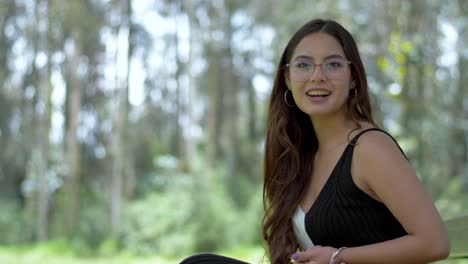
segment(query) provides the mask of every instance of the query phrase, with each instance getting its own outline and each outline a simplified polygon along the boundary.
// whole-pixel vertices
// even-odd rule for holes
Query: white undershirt
[[[313,243],[312,241],[308,235],[305,229],[305,214],[301,208],[302,207],[298,206],[293,216],[292,221],[294,233],[302,249],[306,249],[315,245]]]

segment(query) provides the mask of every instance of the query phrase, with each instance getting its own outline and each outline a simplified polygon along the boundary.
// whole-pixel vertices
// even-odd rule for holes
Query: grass
[[[0,247],[0,263],[3,264],[85,264],[178,264],[183,258],[165,258],[158,256],[140,257],[142,256],[134,256],[126,254],[121,254],[105,257],[83,257],[74,255],[69,249],[60,250],[53,246],[45,245],[47,246],[37,245],[39,246],[25,247]],[[260,263],[263,253],[263,248],[237,248],[216,253],[226,256],[239,259],[248,262],[257,264]]]
[[[462,216],[445,221],[447,228],[448,232],[451,243],[451,257],[463,257],[468,258],[468,216]]]
[[[178,264],[183,258],[164,258],[156,255],[147,257],[137,256],[121,253],[104,257],[90,257],[76,256],[64,240],[56,242],[52,241],[47,243],[31,246],[17,247],[0,247],[0,264],[40,264],[44,263],[51,264],[151,264]],[[436,262],[436,264],[468,264],[468,216],[447,220],[446,223],[452,247],[451,254],[452,259]],[[258,247],[244,247],[216,252],[218,254],[237,259],[254,264],[262,263],[262,259],[264,252],[262,248]]]

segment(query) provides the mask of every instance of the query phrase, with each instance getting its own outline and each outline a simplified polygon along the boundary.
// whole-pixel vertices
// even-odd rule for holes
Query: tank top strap
[[[401,152],[405,157],[407,160],[408,158],[398,143],[394,137],[384,130],[380,129],[381,128],[372,127],[374,128],[369,128],[364,130],[359,133],[351,140],[350,145],[354,147],[356,145],[357,141],[361,135],[362,136],[365,133],[369,131],[379,131],[385,134],[391,138],[395,143]]]

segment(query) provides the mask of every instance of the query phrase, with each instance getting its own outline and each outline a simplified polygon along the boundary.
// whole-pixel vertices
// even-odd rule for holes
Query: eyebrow
[[[306,55],[298,55],[300,56],[296,56],[294,60],[302,59],[305,60],[309,60],[314,61],[314,58]],[[337,54],[333,54],[326,56],[323,60],[331,59],[334,58],[338,58],[343,59],[345,58],[341,55]]]

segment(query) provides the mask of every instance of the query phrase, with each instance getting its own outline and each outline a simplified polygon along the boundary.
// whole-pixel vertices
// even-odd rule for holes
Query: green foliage
[[[0,200],[0,211],[4,213],[0,213],[0,244],[6,245],[19,244],[26,242],[30,240],[33,233],[33,223],[30,219],[26,218],[25,213],[14,201],[6,200]]]
[[[447,228],[448,232],[451,243],[451,257],[468,257],[468,247],[467,249],[468,241],[468,216],[464,216],[462,217],[458,217],[445,221]]]
[[[382,56],[381,55],[378,59],[378,63],[377,61],[378,66],[381,71],[385,71],[390,68],[390,63],[386,57]]]
[[[16,201],[0,201],[0,229],[0,244],[33,242],[37,226],[37,200],[20,192],[29,163],[35,161],[31,151],[41,142],[49,146],[44,152],[46,170],[58,170],[57,174],[67,185],[69,180],[68,163],[78,154],[81,166],[76,188],[80,194],[77,224],[70,235],[64,213],[73,199],[66,199],[68,189],[62,188],[50,196],[48,225],[49,239],[63,238],[39,246],[31,252],[34,263],[43,262],[42,255],[62,252],[94,258],[94,254],[111,256],[125,250],[140,254],[186,255],[198,251],[215,251],[240,245],[261,244],[260,223],[262,217],[260,176],[263,138],[268,99],[276,65],[287,40],[300,24],[314,17],[329,17],[344,23],[357,39],[369,79],[370,94],[378,101],[372,103],[384,112],[377,118],[384,124],[393,124],[401,138],[400,142],[432,194],[437,196],[437,206],[445,220],[468,212],[468,197],[461,187],[462,177],[465,182],[467,142],[465,121],[466,75],[466,56],[461,56],[465,47],[466,10],[458,2],[426,1],[384,1],[378,5],[369,5],[367,1],[338,1],[335,6],[326,1],[305,2],[293,5],[286,1],[164,1],[155,5],[134,1],[12,1],[0,6],[0,135],[0,194]],[[124,209],[123,229],[119,235],[110,235],[109,187],[116,164],[125,166],[122,202]],[[76,135],[80,146],[76,154],[69,144],[74,134],[72,123],[74,113],[80,119]],[[141,98],[140,104],[129,97],[126,112],[121,111],[123,91]],[[154,30],[146,14],[167,26],[165,30]],[[73,107],[72,86],[81,92],[80,106]],[[49,121],[41,118],[44,106],[53,103]],[[116,149],[122,149],[124,164],[116,163]],[[132,77],[126,82],[122,69],[128,64]],[[39,140],[42,126],[46,129],[50,140]],[[128,122],[123,130],[116,121],[128,116]],[[116,142],[114,132],[122,135],[125,142],[122,146]],[[123,12],[126,4],[134,5],[133,14]],[[123,57],[127,44],[130,52],[126,62]],[[42,91],[47,85],[48,101],[43,98]],[[23,263],[19,261],[3,260],[0,256],[0,263]],[[127,21],[132,31],[125,38]],[[159,258],[151,263],[167,263]],[[107,263],[123,263],[112,258]],[[16,205],[24,202],[24,209]]]
[[[0,263],[29,264],[45,263],[50,264],[137,264],[171,264],[178,263],[184,257],[172,258],[166,258],[153,253],[151,256],[134,256],[126,254],[118,254],[103,257],[99,256],[89,257],[84,258],[79,256],[71,255],[68,253],[70,250],[65,243],[57,241],[45,243],[46,246],[14,247],[0,247]],[[259,247],[241,247],[222,251],[217,253],[227,256],[246,261],[250,263],[259,263],[263,255],[263,249]],[[62,244],[64,245],[57,248],[61,248],[65,251],[51,251],[52,244]]]
[[[230,189],[239,187],[226,180],[227,174],[225,167],[220,164],[217,168],[207,169],[202,160],[195,163],[195,181],[193,187],[193,198],[195,202],[194,215],[193,215],[197,222],[195,231],[196,241],[196,251],[216,251],[225,248],[233,248],[242,245],[256,244],[261,236],[260,227],[262,213],[261,212],[261,188],[258,186],[241,186],[243,190],[237,193],[242,193],[246,202],[246,206],[239,207],[235,205]]]
[[[468,197],[462,190],[462,184],[459,178],[454,178],[446,187],[444,191],[436,202],[436,206],[445,220],[445,225],[446,225],[451,243],[451,257],[468,257],[468,252],[467,248],[468,242],[468,216],[460,216],[460,212],[468,212]],[[454,261],[446,263],[463,263]]]
[[[125,249],[138,254],[157,254],[180,257],[195,252],[208,251],[213,252],[225,248],[231,248],[238,245],[256,243],[260,237],[259,224],[261,219],[259,198],[261,195],[258,191],[253,197],[246,208],[239,209],[233,206],[232,200],[226,191],[227,186],[223,180],[225,173],[223,168],[213,169],[195,169],[196,173],[189,175],[179,174],[175,166],[165,166],[167,174],[158,177],[165,177],[171,175],[178,178],[168,182],[163,191],[158,191],[148,194],[142,199],[130,203],[126,211],[122,236],[122,243]],[[171,159],[163,158],[159,164],[174,164]],[[197,167],[202,168],[200,163]]]
[[[89,256],[98,254],[100,245],[105,241],[108,235],[109,228],[107,212],[98,204],[87,204],[80,214],[77,228],[68,239],[70,246],[76,254],[81,255]]]
[[[408,62],[414,50],[414,44],[407,40],[402,40],[401,32],[392,32],[388,46],[389,57],[380,56],[378,60],[378,65],[379,69],[392,77],[392,79],[397,80],[402,85],[404,80],[408,73]]]
[[[75,251],[71,245],[70,241],[69,241],[65,239],[57,239],[55,240],[47,241],[30,248],[28,251],[38,255],[46,255],[51,256],[55,255],[70,256],[76,255],[77,252]]]
[[[122,240],[123,246],[131,252],[142,254],[152,254],[157,253],[171,255],[178,251],[190,251],[193,247],[194,240],[186,234],[192,233],[193,223],[191,225],[190,210],[192,202],[189,192],[180,191],[178,192],[169,192],[164,194],[158,193],[153,193],[148,195],[144,198],[130,203],[125,213]]]
[[[103,257],[113,256],[117,254],[120,251],[121,247],[120,242],[116,239],[105,239],[100,245],[98,250],[99,256],[105,256]]]
[[[468,194],[463,193],[461,180],[459,178],[455,178],[449,182],[443,192],[436,201],[436,206],[440,212],[444,219],[450,219],[459,216],[463,212],[468,212]]]

